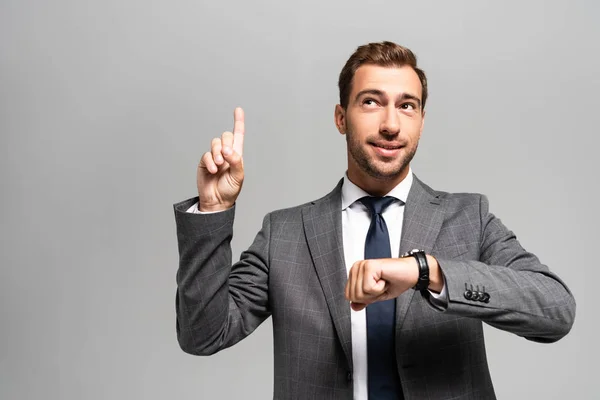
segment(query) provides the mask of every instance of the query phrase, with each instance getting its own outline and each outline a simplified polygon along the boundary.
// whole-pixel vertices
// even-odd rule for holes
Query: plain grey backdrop
[[[579,303],[573,332],[556,344],[542,346],[486,326],[489,363],[499,399],[594,399],[600,393],[593,381],[598,362],[598,216],[599,74],[600,4],[592,1],[282,1],[0,0],[0,161],[1,165],[0,244],[0,399],[266,399],[272,396],[272,342],[270,320],[240,344],[207,359],[187,355],[178,348],[175,331],[175,277],[178,259],[172,203],[195,195],[195,168],[212,137],[232,128],[232,109],[240,104],[246,110],[245,186],[239,199],[233,246],[236,256],[250,244],[266,212],[318,198],[330,190],[346,170],[345,139],[334,128],[333,111],[338,100],[337,77],[345,61],[359,44],[389,39],[414,49],[430,81],[425,129],[412,170],[428,184],[439,190],[481,192],[489,195],[491,210],[535,253],[567,282]]]

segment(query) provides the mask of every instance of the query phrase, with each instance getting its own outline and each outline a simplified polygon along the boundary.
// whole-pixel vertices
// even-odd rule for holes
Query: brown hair
[[[370,43],[359,47],[350,57],[343,68],[340,74],[338,83],[340,99],[340,105],[345,109],[347,108],[352,87],[352,83],[355,72],[360,66],[368,64],[386,67],[400,67],[408,65],[417,73],[422,86],[422,109],[424,109],[427,97],[427,80],[424,71],[417,67],[417,58],[410,49],[388,41],[378,43]]]

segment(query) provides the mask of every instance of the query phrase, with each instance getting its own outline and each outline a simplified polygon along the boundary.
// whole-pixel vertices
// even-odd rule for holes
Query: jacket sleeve
[[[263,226],[249,249],[243,252],[239,261],[232,266],[231,245],[235,208],[213,214],[194,214],[185,212],[198,198],[185,201],[174,205],[179,253],[179,267],[177,274],[176,312],[177,316],[177,335],[180,346],[185,352],[196,355],[210,355],[233,345],[253,332],[270,314],[268,296],[268,262],[270,230],[269,215],[264,218]]]
[[[576,305],[574,297],[563,281],[556,275],[533,254],[523,249],[514,234],[503,225],[499,219],[489,212],[487,197],[481,196],[479,205],[480,213],[481,235],[479,246],[479,261],[438,260],[446,281],[448,293],[448,306],[446,312],[480,319],[492,326],[518,335],[533,341],[549,343],[559,340],[569,332],[574,322]],[[489,295],[487,302],[465,296],[467,290],[478,290]]]

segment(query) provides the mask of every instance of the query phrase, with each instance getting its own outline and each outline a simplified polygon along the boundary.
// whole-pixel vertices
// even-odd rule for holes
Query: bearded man
[[[362,45],[350,56],[339,77],[340,104],[335,106],[335,123],[339,132],[347,137],[348,170],[333,191],[320,199],[296,207],[269,213],[250,248],[232,265],[231,249],[235,204],[243,183],[244,112],[239,108],[234,111],[234,129],[212,140],[211,150],[202,156],[197,172],[198,197],[174,205],[181,263],[177,275],[177,333],[181,348],[190,354],[209,355],[240,342],[270,315],[273,319],[274,349],[274,399],[495,399],[494,391],[487,365],[482,322],[537,342],[555,342],[570,332],[575,317],[575,300],[566,285],[533,254],[523,249],[514,235],[489,211],[487,198],[479,194],[455,194],[436,191],[415,177],[410,166],[424,127],[427,81],[411,50],[390,42]]]

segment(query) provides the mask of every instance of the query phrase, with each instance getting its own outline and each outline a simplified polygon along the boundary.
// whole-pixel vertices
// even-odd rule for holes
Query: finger
[[[376,281],[373,276],[372,268],[368,263],[365,267],[364,276],[362,282],[362,289],[366,296],[373,297],[379,294],[376,289]]]
[[[241,155],[236,152],[230,147],[224,147],[221,153],[226,161],[229,165],[229,169],[231,178],[235,180],[239,184],[243,183],[244,175],[243,161]]]
[[[356,285],[356,269],[357,267],[355,262],[350,269],[350,270],[348,274],[348,281],[347,285],[348,289],[348,297],[347,295],[348,300],[353,301],[354,299],[354,288]]]
[[[383,280],[380,280],[375,282],[374,283],[372,287],[370,298],[371,296],[371,302],[375,302],[385,300],[389,295],[387,282]]]
[[[344,291],[344,293],[346,300],[350,301],[349,290],[349,285],[350,281],[348,280],[346,283]]]
[[[358,303],[352,302],[351,304],[351,308],[355,311],[360,311],[367,307],[367,305],[362,303]]]
[[[368,267],[367,271],[365,273],[365,281],[364,291],[371,297],[375,297],[380,295],[386,290],[387,286],[387,282],[381,276],[381,265],[377,261],[373,261]]]
[[[218,168],[213,159],[212,153],[210,152],[206,152],[202,157],[200,161],[199,167],[201,168],[205,168],[209,173],[213,174],[217,173],[218,169]]]
[[[222,165],[224,161],[222,154],[221,155],[222,149],[222,140],[218,138],[213,138],[211,144],[211,150],[212,158],[214,162],[217,166]]]
[[[221,154],[225,160],[226,161],[232,166],[236,166],[242,163],[242,158],[240,154],[239,154],[229,146],[224,145],[221,151]]]
[[[356,290],[358,277],[359,263],[355,262],[351,268],[350,273],[350,277],[349,281],[350,285],[349,290],[349,300],[352,302],[356,301]]]
[[[226,148],[233,149],[233,145],[234,137],[232,132],[227,131],[222,134],[221,139],[222,145],[224,150]]]
[[[245,132],[245,127],[244,112],[242,108],[241,107],[237,107],[234,111],[234,126],[233,133],[236,134],[244,134]]]
[[[386,291],[388,287],[388,282],[383,279],[377,277],[371,272],[366,279],[368,282],[368,293],[370,297],[374,298],[382,295]]]
[[[241,156],[243,155],[243,147],[245,132],[245,117],[243,109],[241,107],[237,107],[234,111],[233,145],[233,149]]]
[[[365,300],[366,294],[364,290],[365,282],[365,278],[368,278],[365,271],[366,267],[366,263],[361,263],[359,268],[357,272],[357,281],[355,289],[355,300],[359,302],[364,302]]]
[[[385,301],[391,299],[390,294],[387,290],[387,288],[385,288],[382,293],[375,298],[373,302]]]
[[[349,272],[348,277],[344,291],[345,297],[349,302],[350,300],[350,294],[351,276]]]

